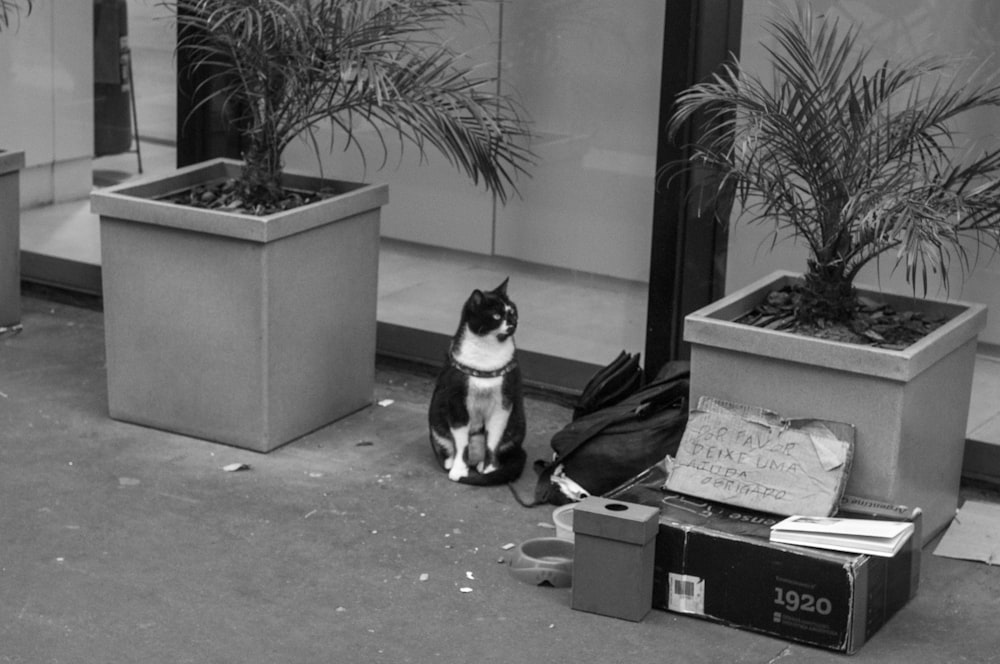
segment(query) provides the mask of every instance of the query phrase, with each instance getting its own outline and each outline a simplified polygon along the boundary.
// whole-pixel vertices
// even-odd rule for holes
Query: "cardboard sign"
[[[854,433],[851,425],[812,419],[785,420],[773,412],[703,397],[691,414],[665,488],[672,491],[744,508],[784,515],[827,516],[835,513],[844,490],[852,459]]]

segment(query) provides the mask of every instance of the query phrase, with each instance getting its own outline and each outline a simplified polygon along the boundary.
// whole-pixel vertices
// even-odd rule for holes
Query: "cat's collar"
[[[450,361],[452,366],[467,375],[478,378],[496,378],[501,377],[512,371],[517,365],[516,359],[513,359],[505,365],[495,370],[481,370],[471,367],[460,362],[453,355],[449,355]]]

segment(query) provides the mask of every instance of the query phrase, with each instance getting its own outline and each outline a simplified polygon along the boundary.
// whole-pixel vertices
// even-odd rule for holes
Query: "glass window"
[[[0,146],[25,150],[26,167],[21,174],[21,221],[22,277],[82,291],[100,292],[100,246],[98,218],[90,212],[89,194],[92,188],[119,183],[143,173],[165,172],[175,168],[176,136],[175,110],[176,82],[173,59],[174,27],[161,6],[147,0],[94,0],[62,4],[35,2],[30,16],[22,16],[18,29],[0,39],[0,66],[0,87],[16,93],[0,95]]]
[[[508,291],[521,310],[517,344],[523,351],[603,366],[623,349],[636,353],[643,349],[654,184],[664,6],[661,0],[610,3],[602,0],[522,1],[479,5],[480,13],[455,38],[469,47],[471,58],[501,62],[502,83],[517,91],[537,133],[533,147],[539,158],[531,177],[520,180],[518,196],[503,207],[468,181],[437,154],[422,162],[410,147],[378,171],[370,156],[381,154],[372,135],[359,137],[370,148],[368,164],[336,142],[322,163],[325,175],[383,181],[390,184],[390,202],[383,212],[379,322],[449,336],[455,332],[462,303],[473,288],[492,288],[509,275]],[[307,144],[293,146],[286,156],[289,168],[314,168],[315,159]]]

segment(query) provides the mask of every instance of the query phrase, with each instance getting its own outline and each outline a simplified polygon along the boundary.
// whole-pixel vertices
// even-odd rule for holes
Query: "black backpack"
[[[623,350],[616,359],[598,371],[588,382],[573,408],[573,420],[604,408],[615,405],[636,392],[641,387],[644,380],[644,373],[641,367],[639,354],[630,354]]]
[[[558,469],[590,495],[597,496],[603,495],[662,460],[668,455],[675,455],[687,423],[689,390],[689,366],[687,362],[671,362],[664,366],[652,382],[610,405],[592,411],[577,417],[552,437],[553,459],[549,461],[535,461],[535,469],[539,475],[533,503],[525,506],[548,504],[560,505],[573,501],[573,497],[564,493],[559,483],[553,481],[553,475]]]

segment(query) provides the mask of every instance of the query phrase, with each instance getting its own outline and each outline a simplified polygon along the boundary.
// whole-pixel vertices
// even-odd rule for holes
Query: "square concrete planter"
[[[8,327],[18,324],[21,318],[20,263],[20,170],[25,166],[24,153],[19,151],[0,151],[0,327]]]
[[[684,339],[691,344],[691,404],[704,395],[768,408],[790,417],[815,417],[849,423],[856,426],[855,457],[845,493],[923,509],[925,542],[950,523],[957,506],[977,338],[987,319],[985,306],[955,301],[921,300],[859,288],[862,293],[894,305],[900,310],[915,309],[948,315],[950,321],[920,341],[899,352],[812,338],[732,323],[772,291],[798,279],[800,275],[780,271],[685,317]]]
[[[240,162],[219,159],[179,170],[170,176],[117,186],[92,194],[92,209],[100,215],[109,409],[110,417],[265,453],[370,404],[374,385],[378,252],[380,208],[388,201],[387,186],[337,183],[287,173],[285,185],[303,189],[334,185],[345,193],[301,208],[263,217],[197,209],[155,200],[157,196],[209,180],[237,175]]]

